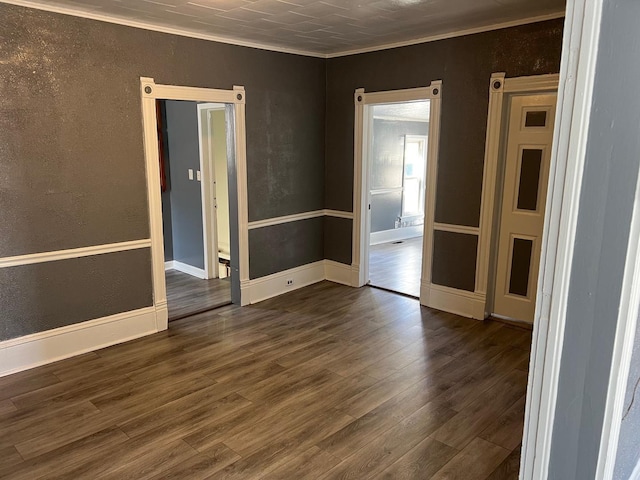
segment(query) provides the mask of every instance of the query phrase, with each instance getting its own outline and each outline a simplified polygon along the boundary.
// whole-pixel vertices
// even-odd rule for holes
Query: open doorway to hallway
[[[169,320],[174,320],[222,306],[231,303],[230,262],[231,258],[230,239],[228,178],[227,171],[227,128],[225,104],[201,103],[193,101],[158,100],[158,133],[161,162],[161,179],[164,253]]]
[[[368,119],[370,132],[368,150],[370,170],[370,192],[369,281],[371,285],[418,298],[420,294],[426,193],[428,140],[430,113],[430,100],[377,104],[370,105]]]

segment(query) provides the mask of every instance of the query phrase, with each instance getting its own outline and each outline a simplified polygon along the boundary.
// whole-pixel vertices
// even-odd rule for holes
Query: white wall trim
[[[352,242],[352,286],[364,286],[368,280],[368,256],[370,229],[369,190],[368,140],[370,133],[370,122],[365,119],[369,104],[423,100],[430,100],[429,141],[427,159],[427,192],[425,200],[425,217],[423,241],[423,278],[430,280],[431,255],[435,204],[435,196],[439,142],[441,98],[442,92],[442,80],[431,81],[430,86],[390,91],[368,92],[361,88],[354,91],[355,118],[354,129],[354,175],[353,198],[354,212]]]
[[[422,236],[424,229],[424,225],[413,226],[400,228],[374,232],[370,232],[370,246],[405,240]]]
[[[548,476],[548,472],[566,317],[566,313],[580,196],[588,133],[603,0],[575,0],[567,4],[560,73],[560,84],[547,201],[533,333],[533,340],[527,396],[520,476],[522,480],[545,480]]]
[[[241,289],[243,292],[243,299],[247,298],[249,303],[253,304],[324,280],[325,278],[325,265],[323,260],[283,271],[255,279],[242,282]],[[293,281],[290,285],[286,284],[289,280]]]
[[[154,297],[155,306],[166,304],[166,281],[165,277],[161,198],[158,158],[158,141],[155,103],[157,99],[194,101],[231,104],[234,106],[234,120],[237,185],[238,219],[239,279],[241,283],[249,279],[247,182],[246,159],[246,141],[245,108],[246,94],[243,86],[234,86],[232,90],[226,90],[155,84],[154,78],[140,77],[140,86],[143,123],[144,145],[150,225]],[[241,304],[248,303],[241,299]]]
[[[422,282],[420,297],[421,304],[426,305],[432,308],[452,313],[466,317],[480,320],[484,319],[484,303],[485,299],[483,294],[461,290],[444,286]]]
[[[151,307],[117,314],[76,324],[0,342],[0,377],[32,368],[137,338],[157,332],[156,317],[156,309]]]
[[[319,58],[331,58],[399,47],[457,37],[544,21],[564,17],[564,11],[521,19],[448,32],[442,34],[358,49],[347,50],[339,52],[327,54],[238,39],[219,35],[208,34],[190,30],[135,20],[120,18],[112,15],[87,11],[77,8],[54,5],[40,1],[28,0],[0,0],[0,2],[62,14],[164,33],[222,43],[261,49],[265,50]]]
[[[625,398],[633,352],[636,328],[640,307],[640,176],[636,188],[634,207],[630,228],[627,252],[621,291],[620,305],[618,313],[616,334],[613,349],[612,362],[608,388],[596,474],[596,478],[607,480],[611,480],[614,473],[623,414],[625,406]]]
[[[207,274],[204,269],[199,268],[179,261],[174,260],[166,263],[170,263],[172,269],[176,270],[183,273],[193,276],[200,279],[207,279]]]
[[[629,480],[640,480],[640,462],[638,462],[638,463],[633,471]]]
[[[434,230],[471,235],[479,235],[480,229],[477,227],[440,223],[434,223],[433,226]]]
[[[342,211],[327,209],[324,210],[324,215],[339,218],[349,219],[353,219],[355,215],[351,212]]]
[[[332,282],[341,284],[351,286],[352,282],[352,266],[344,264],[330,260],[324,260],[325,279]]]
[[[138,240],[85,247],[55,251],[37,253],[0,258],[0,268],[4,268],[62,260],[79,258],[96,255],[126,251],[151,247],[151,239]]]
[[[296,214],[289,215],[271,218],[262,220],[254,221],[248,223],[248,228],[249,230],[271,226],[292,222],[309,219],[320,217],[325,215],[324,210],[315,210],[317,211],[304,212]]]

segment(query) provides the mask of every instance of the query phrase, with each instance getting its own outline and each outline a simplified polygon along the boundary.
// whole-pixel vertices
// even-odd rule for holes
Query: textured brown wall
[[[563,19],[550,21],[376,52],[331,59],[327,61],[327,108],[325,182],[325,208],[352,211],[354,102],[353,95],[356,88],[363,88],[367,91],[391,90],[426,86],[433,80],[443,79],[441,130],[437,186],[436,221],[458,225],[478,226],[479,219],[488,101],[489,78],[493,72],[506,72],[508,77],[558,73],[561,53]],[[433,254],[440,259],[433,265],[453,265],[456,270],[475,268],[475,264],[459,265],[459,258],[470,258],[476,253],[464,250],[461,257],[452,257],[436,249]],[[334,260],[350,258],[351,242],[344,242],[340,245],[325,246],[326,251],[334,252]],[[434,278],[449,278],[446,272],[434,271]],[[326,231],[325,237],[339,239],[332,231]],[[473,270],[462,275],[468,279],[476,274]]]

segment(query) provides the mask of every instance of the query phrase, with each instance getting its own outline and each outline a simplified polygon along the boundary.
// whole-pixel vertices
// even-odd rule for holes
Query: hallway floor
[[[422,258],[422,235],[397,243],[393,242],[370,246],[369,275],[371,285],[381,287],[418,298],[420,294],[420,289]]]
[[[372,288],[354,288],[323,282],[247,307],[230,306],[170,323],[167,331],[0,379],[0,478],[23,479],[53,478],[150,479],[154,478],[269,479],[415,479],[516,480],[518,473],[531,334],[527,331],[492,321],[480,322],[420,307],[416,300]]]
[[[165,271],[169,316],[169,320],[171,321],[213,309],[231,303],[231,286],[229,278],[221,279],[217,278],[205,280],[174,270]]]

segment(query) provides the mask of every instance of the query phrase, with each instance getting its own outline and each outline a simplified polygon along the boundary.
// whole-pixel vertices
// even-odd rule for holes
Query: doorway
[[[368,92],[358,88],[355,92],[355,133],[354,205],[353,240],[352,258],[353,286],[373,285],[420,299],[423,304],[428,296],[427,286],[431,281],[431,258],[433,241],[435,196],[442,88],[442,81],[437,80],[426,87],[390,91]]]
[[[428,141],[430,110],[430,100],[376,104],[370,105],[367,112],[370,118],[366,119],[370,127],[368,143],[369,186],[370,223],[368,268],[370,285],[414,297],[419,298],[420,292],[426,187]]]
[[[225,112],[227,160],[229,206],[229,237],[230,263],[229,268],[232,303],[244,304],[240,284],[249,280],[248,257],[248,221],[247,198],[245,109],[245,93],[243,87],[236,86],[231,90],[224,90],[156,84],[152,78],[141,77],[140,81],[149,208],[153,283],[153,301],[156,312],[156,330],[164,330],[168,328],[167,288],[165,274],[164,244],[161,189],[160,139],[157,124],[157,100],[177,100],[204,103],[208,102],[225,105]],[[201,171],[201,179],[208,174],[204,165]],[[197,170],[194,174],[197,179]]]
[[[170,321],[206,311],[231,303],[231,286],[229,276],[230,255],[229,224],[229,200],[227,180],[227,125],[224,104],[206,103],[178,100],[158,100],[158,132],[160,143],[163,232],[168,308]]]
[[[532,323],[534,318],[537,286],[544,223],[545,203],[547,193],[557,97],[556,93],[511,95],[503,115],[505,130],[503,134],[503,166],[502,197],[499,203],[498,228],[493,309],[492,316],[504,319]]]

